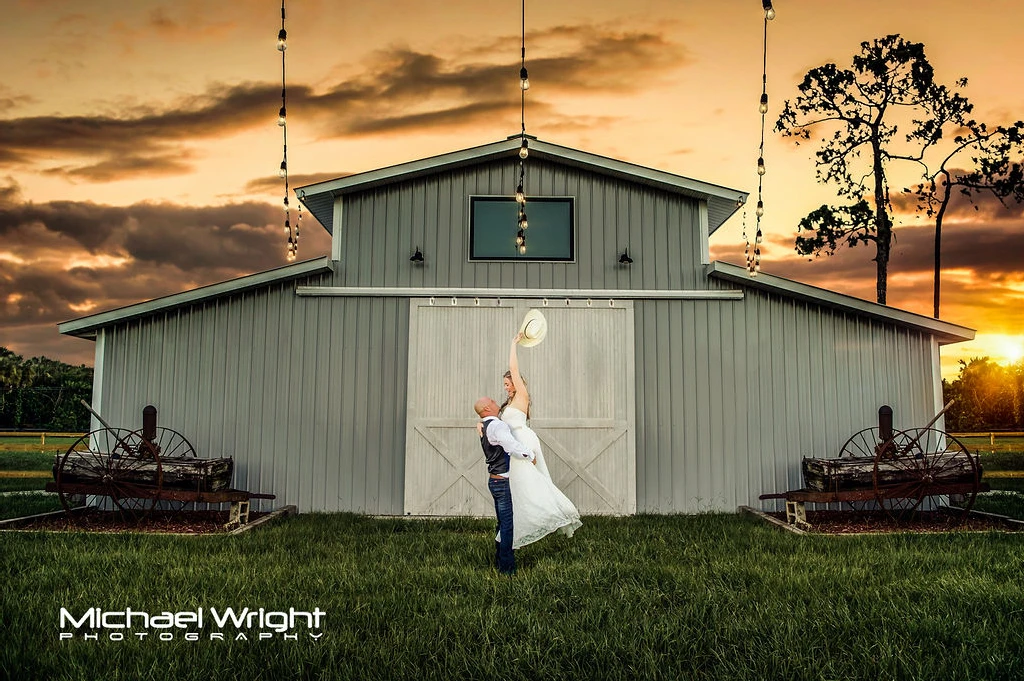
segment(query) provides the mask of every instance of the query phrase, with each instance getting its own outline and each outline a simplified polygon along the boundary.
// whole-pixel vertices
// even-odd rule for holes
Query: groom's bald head
[[[480,397],[474,405],[475,412],[482,418],[490,416],[498,416],[499,408],[496,402],[492,399],[488,397]]]

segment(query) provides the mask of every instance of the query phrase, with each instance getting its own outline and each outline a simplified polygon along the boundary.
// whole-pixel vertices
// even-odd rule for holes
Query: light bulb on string
[[[525,66],[523,66],[520,71],[520,84],[521,90],[526,91],[529,89],[530,85],[528,74],[528,72]]]
[[[521,254],[525,254],[526,252],[526,244],[524,243],[519,246],[519,253]]]
[[[761,114],[766,114],[768,111],[768,97],[767,93],[762,93],[761,95],[758,109]]]
[[[762,0],[763,8],[765,12],[765,20],[772,20],[776,17],[776,13],[773,7],[772,0]]]
[[[517,186],[515,198],[516,202],[520,204],[524,204],[525,200],[524,189],[522,184]]]
[[[524,136],[522,143],[519,153],[519,157],[522,159],[526,159],[529,154],[528,146],[528,141]]]
[[[755,213],[757,217],[762,217],[764,214],[764,206],[762,200],[758,200],[756,208]]]
[[[758,157],[757,164],[757,174],[763,176],[766,172],[765,162],[763,156]]]
[[[517,233],[516,242],[517,246],[522,246],[525,241],[525,235],[522,229]]]
[[[279,111],[279,117],[277,121],[278,126],[282,127],[286,125],[286,107],[282,106]]]
[[[283,27],[279,32],[277,42],[277,49],[283,53],[287,48],[287,32]]]
[[[283,159],[280,165],[278,174],[280,178],[286,177],[287,173],[287,162]]]

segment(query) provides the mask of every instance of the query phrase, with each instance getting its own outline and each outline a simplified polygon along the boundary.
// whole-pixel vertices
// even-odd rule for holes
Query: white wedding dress
[[[544,460],[540,440],[536,434],[526,423],[527,417],[521,410],[507,406],[501,416],[502,420],[509,425],[513,435],[519,442],[532,449],[536,456],[536,465],[525,459],[511,458],[509,476],[513,507],[513,550],[536,541],[553,532],[557,531],[570,537],[582,524],[579,513],[572,501],[556,487],[551,478]]]

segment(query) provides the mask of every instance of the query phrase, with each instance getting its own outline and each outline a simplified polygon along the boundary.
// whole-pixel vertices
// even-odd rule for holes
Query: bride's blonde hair
[[[502,414],[505,409],[510,403],[515,395],[515,391],[511,395],[507,395],[506,400],[501,405],[499,411],[499,415]],[[527,418],[530,418],[530,413],[532,409],[532,399],[528,404],[526,414]],[[511,371],[507,371],[503,374],[503,378],[506,378],[510,381],[512,381]],[[528,385],[524,375],[520,374],[520,377],[524,385]]]

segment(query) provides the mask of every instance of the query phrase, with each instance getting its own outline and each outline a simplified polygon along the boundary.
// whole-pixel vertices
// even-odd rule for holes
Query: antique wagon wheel
[[[882,437],[879,427],[873,426],[862,430],[852,435],[840,449],[839,458],[854,458],[863,459],[873,467],[875,459],[880,452],[898,452],[903,451],[910,445],[911,437],[907,433],[897,430],[893,430],[891,439],[887,441]],[[876,501],[872,500],[848,501],[846,503],[855,511],[869,511],[878,508]]]
[[[174,458],[185,458],[192,459],[196,458],[196,452],[191,443],[179,432],[169,428],[157,427],[155,436],[152,441],[161,459]],[[136,432],[142,438],[142,429]]]
[[[156,448],[133,431],[119,428],[103,428],[84,435],[75,442],[55,464],[55,480],[58,495],[66,511],[70,511],[76,500],[83,495],[108,496],[124,518],[138,521],[152,509],[160,495],[162,483],[162,465]]]
[[[909,440],[904,447],[880,452],[875,458],[873,478],[876,497],[879,505],[895,517],[902,517],[916,512],[927,497],[955,493],[963,496],[961,520],[970,511],[980,487],[981,471],[976,458],[957,438],[943,431],[932,428],[920,428],[904,431]]]
[[[161,427],[156,427],[154,437],[149,442],[155,449],[161,461],[161,467],[166,475],[175,460],[190,459],[196,459],[196,453],[192,444],[180,433],[172,429]],[[157,508],[169,511],[174,515],[193,502],[160,498]],[[143,428],[133,433],[144,439]],[[171,483],[165,480],[164,488]]]

